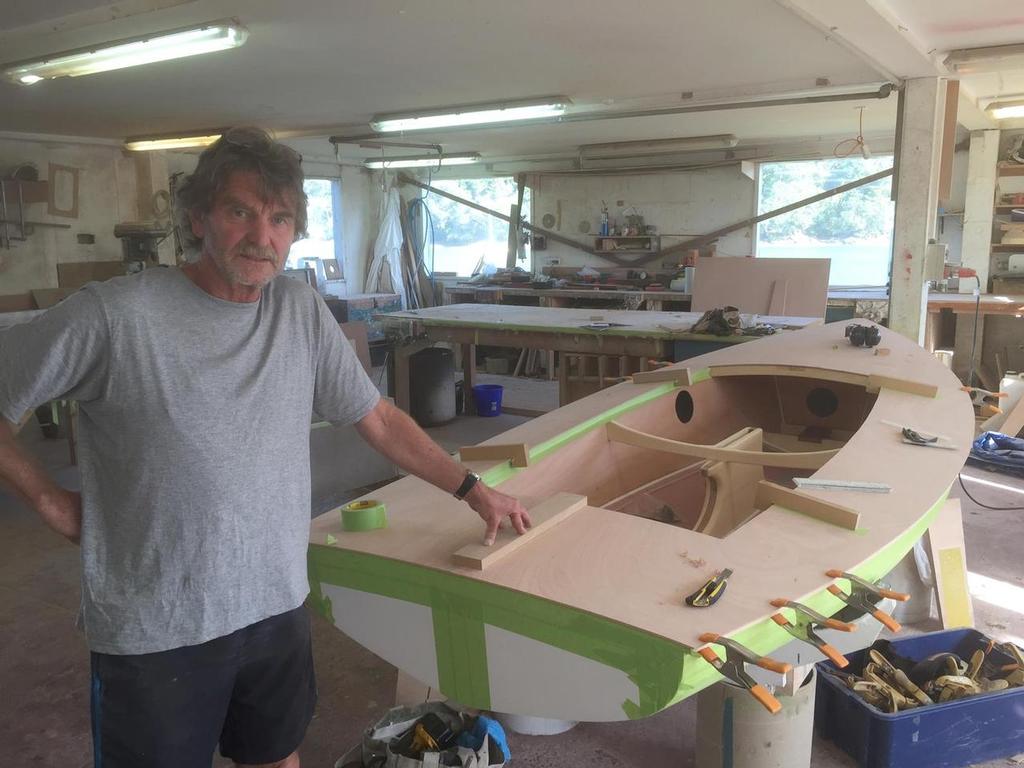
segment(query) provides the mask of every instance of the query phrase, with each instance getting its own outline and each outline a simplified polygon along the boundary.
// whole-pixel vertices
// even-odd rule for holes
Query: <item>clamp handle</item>
[[[778,661],[766,656],[760,656],[734,641],[714,633],[704,633],[698,637],[703,642],[722,644],[730,652],[736,654],[742,661],[776,673],[784,675],[792,670],[792,664]]]
[[[772,714],[777,714],[782,708],[781,703],[760,684],[755,684],[749,691],[755,698],[763,706]]]
[[[846,594],[837,586],[833,584],[826,587],[829,592],[840,599],[844,602],[872,616],[890,630],[894,632],[899,632],[901,628],[901,624],[888,614],[860,599],[856,599]]]
[[[771,616],[772,620],[795,637],[811,644],[839,668],[844,668],[850,664],[845,656],[834,647],[817,636],[810,627],[806,627],[804,636],[799,634],[799,630],[780,613]],[[854,627],[838,621],[834,622],[844,627]]]

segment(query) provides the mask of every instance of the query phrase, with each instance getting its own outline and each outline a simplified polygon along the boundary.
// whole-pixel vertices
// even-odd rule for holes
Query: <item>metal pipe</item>
[[[688,114],[702,112],[760,108],[765,107],[882,99],[888,98],[897,87],[891,83],[885,83],[876,90],[847,93],[758,99],[730,102],[717,102],[624,111],[591,111],[566,114],[555,118],[517,121],[514,126],[518,128],[545,124],[579,122]],[[503,126],[497,123],[490,125],[456,126],[439,129],[430,129],[405,132],[414,135],[420,133],[443,133],[490,129]],[[331,143],[356,143],[381,139],[382,134],[372,133],[349,136],[336,135],[330,138]]]

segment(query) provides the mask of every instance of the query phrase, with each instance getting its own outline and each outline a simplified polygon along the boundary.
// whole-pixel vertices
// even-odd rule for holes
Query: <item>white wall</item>
[[[377,201],[379,194],[373,196],[371,186],[371,172],[359,167],[341,166],[336,163],[320,159],[303,159],[303,169],[307,177],[341,179],[341,241],[342,267],[348,294],[361,293],[377,229]],[[190,173],[194,170],[198,157],[197,151],[167,153],[168,172],[172,174],[177,172]]]
[[[0,295],[25,293],[32,289],[57,287],[57,262],[120,260],[123,256],[120,242],[113,234],[114,223],[138,219],[135,163],[119,146],[3,137],[0,141],[0,175],[6,175],[17,165],[31,161],[38,169],[40,179],[47,179],[49,162],[79,169],[78,217],[74,219],[48,215],[46,202],[27,205],[25,213],[28,220],[44,221],[70,225],[69,229],[38,227],[26,242],[13,241],[11,250],[0,250]],[[76,242],[79,234],[95,235],[95,245],[81,245]],[[17,218],[17,206],[8,200],[9,218]],[[10,234],[17,235],[17,227],[10,227]]]
[[[635,206],[644,217],[646,224],[657,226],[663,248],[753,216],[756,208],[756,183],[739,172],[738,165],[722,168],[661,174],[594,176],[538,175],[533,188],[533,222],[539,225],[545,214],[561,217],[561,225],[551,228],[563,235],[594,247],[594,234],[598,233],[602,201],[607,203],[612,223],[624,224],[624,212]],[[589,264],[611,265],[611,263],[568,246],[549,240],[547,250],[534,253],[534,267],[537,272],[555,258],[562,267]],[[753,229],[747,228],[724,236],[718,241],[717,252],[722,255],[751,255],[753,246]],[[585,235],[579,232],[580,221],[589,222],[589,233]],[[661,265],[653,262],[650,266],[656,268]]]

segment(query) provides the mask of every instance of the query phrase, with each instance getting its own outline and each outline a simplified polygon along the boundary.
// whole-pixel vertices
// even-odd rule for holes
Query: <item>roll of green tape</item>
[[[378,529],[386,527],[386,508],[385,503],[372,499],[354,501],[341,507],[342,530],[353,532],[360,532]]]

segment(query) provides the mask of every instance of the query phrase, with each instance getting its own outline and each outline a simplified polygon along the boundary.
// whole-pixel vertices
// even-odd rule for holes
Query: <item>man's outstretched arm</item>
[[[80,494],[61,488],[50,478],[32,457],[16,442],[14,426],[0,417],[0,482],[9,487],[32,508],[36,511],[48,526],[76,544],[79,540],[81,528],[81,499]]]
[[[413,419],[383,397],[370,413],[355,424],[359,433],[372,447],[406,471],[419,477],[449,493],[454,493],[465,479],[466,470],[424,432]],[[493,544],[500,522],[507,516],[516,531],[522,535],[531,524],[529,514],[517,499],[490,488],[479,481],[467,495],[465,500],[486,523],[485,544]]]

